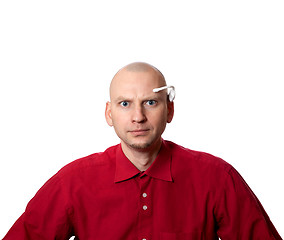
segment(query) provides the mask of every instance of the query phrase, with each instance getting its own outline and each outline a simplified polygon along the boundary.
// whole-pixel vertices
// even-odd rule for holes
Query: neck
[[[160,139],[157,143],[146,149],[137,149],[132,147],[128,145],[123,142],[121,142],[121,146],[123,151],[125,155],[135,166],[135,167],[141,171],[144,171],[148,169],[154,161],[158,154],[160,150],[162,144],[162,140]]]

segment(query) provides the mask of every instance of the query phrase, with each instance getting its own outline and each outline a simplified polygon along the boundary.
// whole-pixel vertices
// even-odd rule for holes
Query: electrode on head
[[[172,103],[175,98],[176,93],[175,91],[175,87],[173,86],[165,86],[158,88],[154,88],[153,91],[155,93],[159,92],[166,89],[168,90],[167,96],[168,95],[170,103],[171,101]]]

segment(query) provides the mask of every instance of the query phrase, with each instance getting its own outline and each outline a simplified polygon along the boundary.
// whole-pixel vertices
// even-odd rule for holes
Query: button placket
[[[149,186],[151,182],[151,178],[148,177],[150,176],[143,176],[140,180],[140,197],[139,201],[140,201],[139,205],[140,211],[139,223],[140,227],[139,240],[151,240],[152,222],[152,217],[151,219],[152,211],[151,206]]]
[[[142,204],[143,206],[142,207],[145,212],[148,208],[148,207],[145,200],[146,200],[147,195],[148,197],[147,193],[143,192],[142,195]]]
[[[140,205],[142,210],[142,214],[150,215],[151,213],[150,214],[151,205],[150,200],[148,194],[144,193],[146,194],[142,193],[141,196]]]

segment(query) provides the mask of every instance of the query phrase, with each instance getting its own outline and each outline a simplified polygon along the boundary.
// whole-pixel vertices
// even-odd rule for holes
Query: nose
[[[146,118],[143,107],[139,105],[137,106],[133,109],[132,121],[136,123],[142,123],[146,121]]]

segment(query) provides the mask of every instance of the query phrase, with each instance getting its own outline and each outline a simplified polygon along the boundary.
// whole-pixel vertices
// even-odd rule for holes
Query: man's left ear
[[[174,115],[174,102],[172,102],[168,101],[167,103],[168,109],[167,121],[169,124],[172,120]]]

